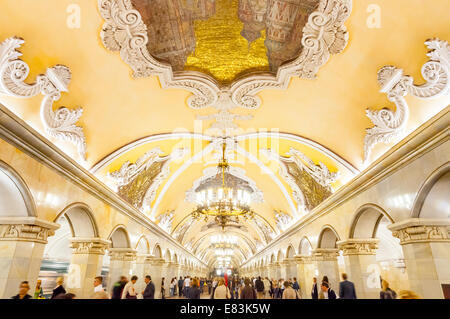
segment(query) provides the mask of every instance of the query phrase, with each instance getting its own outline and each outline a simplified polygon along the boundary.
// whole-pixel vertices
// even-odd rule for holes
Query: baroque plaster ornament
[[[78,153],[83,160],[86,160],[86,143],[83,129],[75,124],[82,115],[82,108],[71,110],[65,107],[61,107],[54,111],[53,105],[61,96],[61,92],[68,92],[68,88],[71,78],[71,73],[68,67],[61,65],[57,65],[47,69],[45,74],[38,75],[35,83],[31,84],[25,83],[30,71],[28,64],[18,58],[22,55],[18,50],[25,41],[17,37],[11,37],[0,43],[0,94],[21,98],[28,98],[41,94],[44,96],[41,104],[40,115],[45,131],[50,136],[65,141],[73,143],[77,148]]]
[[[327,167],[322,163],[316,164],[309,158],[298,150],[291,148],[287,154],[292,156],[288,157],[282,156],[270,149],[260,149],[259,152],[272,160],[276,161],[279,165],[279,173],[289,185],[292,190],[292,195],[298,206],[298,210],[305,212],[317,205],[318,200],[319,201],[328,194],[331,194],[331,183],[335,182],[339,176],[339,172],[331,173]],[[318,184],[322,186],[322,191],[327,194],[318,194],[321,195],[319,199],[313,198],[308,199],[302,190],[295,176],[291,172],[288,165],[294,164],[300,172],[304,172],[314,180]],[[301,186],[311,195],[315,195],[315,193],[319,187],[316,186],[315,189],[307,189],[305,184]],[[315,206],[308,202],[313,201]]]
[[[172,228],[173,218],[174,220],[174,215],[175,211],[173,210],[171,211],[167,211],[167,212],[162,214],[157,217],[158,222],[158,226],[160,227],[168,233],[170,233]]]
[[[275,215],[276,223],[277,226],[280,231],[281,232],[288,228],[293,219],[292,218],[290,215],[281,211],[275,211]]]
[[[132,69],[135,77],[145,77],[157,75],[163,88],[183,88],[194,94],[187,101],[189,108],[200,109],[211,106],[218,108],[218,113],[200,117],[204,120],[214,119],[218,121],[212,125],[214,129],[232,129],[236,127],[234,120],[248,120],[252,118],[247,115],[238,115],[230,112],[231,107],[239,107],[247,109],[257,109],[262,102],[255,94],[265,89],[286,89],[292,77],[299,77],[309,79],[313,79],[321,66],[327,62],[331,55],[339,53],[346,47],[348,40],[348,34],[344,24],[350,15],[352,4],[352,0],[320,0],[317,9],[310,14],[303,30],[302,41],[302,50],[299,56],[292,61],[282,65],[278,68],[276,76],[269,73],[255,73],[236,81],[229,86],[221,86],[211,77],[205,74],[191,71],[181,71],[174,73],[170,65],[156,60],[149,52],[147,48],[148,41],[147,28],[139,12],[133,6],[131,0],[98,0],[99,11],[105,22],[100,35],[105,47],[112,51],[119,51],[121,57]]]
[[[189,217],[178,224],[175,229],[172,233],[172,237],[176,239],[178,242],[182,243],[185,235],[190,227],[192,226],[195,221],[192,217]]]
[[[267,243],[271,242],[274,237],[275,239],[276,234],[275,232],[267,222],[262,218],[258,215],[255,215],[255,217],[253,220],[254,224],[258,227],[255,228],[264,236],[259,236]]]
[[[144,193],[143,197],[138,201],[132,204],[139,206],[139,208],[144,209],[149,208],[156,195],[157,190],[163,181],[167,178],[170,173],[170,163],[174,160],[179,160],[189,153],[189,148],[179,148],[174,150],[171,154],[162,157],[160,156],[162,152],[159,148],[155,148],[146,153],[137,160],[136,163],[132,164],[128,161],[123,164],[119,170],[111,172],[107,176],[111,178],[118,188],[118,193],[122,190],[133,183],[141,174],[145,174],[146,170],[151,168],[156,163],[162,163],[159,173],[152,180],[149,187],[145,190],[140,189],[133,191],[133,189],[129,191],[138,193],[135,197],[141,198],[140,194]]]
[[[380,142],[389,143],[400,136],[405,130],[409,117],[409,107],[404,97],[409,94],[422,99],[431,99],[450,94],[450,47],[447,41],[436,39],[431,39],[424,42],[430,51],[426,55],[431,59],[423,65],[421,70],[422,76],[427,82],[421,85],[416,85],[413,78],[403,74],[403,70],[392,66],[385,66],[378,71],[378,82],[381,87],[380,92],[386,93],[389,100],[395,103],[396,107],[395,112],[386,107],[378,111],[367,109],[366,114],[374,125],[374,127],[366,129],[366,134],[364,140],[364,162],[368,161],[373,147]]]

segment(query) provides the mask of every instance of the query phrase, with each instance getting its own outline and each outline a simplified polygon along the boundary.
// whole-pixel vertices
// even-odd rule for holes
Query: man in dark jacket
[[[313,277],[313,284],[311,293],[312,299],[318,299],[318,294],[317,281],[316,277]]]
[[[353,283],[347,280],[347,275],[346,273],[342,273],[342,277],[343,281],[341,283],[340,281],[339,290],[339,295],[341,299],[357,299],[356,294],[355,288]]]
[[[241,299],[256,299],[256,295],[255,291],[251,285],[250,282],[251,281],[247,278],[244,282],[245,283],[245,287],[242,288],[241,293]]]
[[[179,280],[178,281],[178,288],[179,296],[182,296],[183,294],[184,279],[180,276]]]
[[[121,276],[119,281],[114,284],[112,294],[111,299],[121,299],[123,289],[127,283],[128,281],[126,277],[125,276]]]
[[[264,297],[264,285],[263,280],[262,282],[260,275],[257,280],[255,282],[255,286],[257,294],[258,299],[263,299]]]
[[[322,290],[324,294],[324,299],[336,299],[336,295],[334,291],[330,288],[329,289],[329,284],[326,282],[322,282],[321,287]]]
[[[14,296],[10,298],[12,299],[32,299],[31,295],[28,294],[29,289],[30,289],[28,281],[22,281],[19,287],[19,294],[18,294]]]
[[[151,276],[147,275],[144,280],[146,284],[146,287],[142,294],[143,294],[143,299],[154,299],[155,287],[151,280]]]

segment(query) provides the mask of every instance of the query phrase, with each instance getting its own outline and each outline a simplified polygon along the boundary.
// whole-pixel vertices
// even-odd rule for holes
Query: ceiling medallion
[[[195,220],[199,220],[203,218],[206,222],[209,217],[213,217],[216,223],[222,227],[222,231],[233,219],[238,222],[240,216],[245,220],[254,218],[254,213],[250,207],[252,188],[244,181],[237,179],[233,179],[231,175],[227,172],[229,168],[229,164],[225,156],[226,144],[224,141],[222,150],[223,156],[217,167],[217,175],[207,180],[204,184],[199,186],[196,190],[197,208],[191,214]]]
[[[132,68],[134,77],[159,76],[162,88],[181,88],[193,92],[186,103],[195,110],[212,106],[217,109],[217,113],[198,118],[205,120],[214,119],[213,129],[236,129],[235,120],[249,120],[252,116],[235,114],[230,111],[237,107],[254,110],[262,104],[256,94],[265,89],[286,89],[292,76],[313,80],[321,66],[325,64],[332,54],[341,53],[348,41],[348,34],[344,24],[351,12],[351,0],[236,0],[230,1],[212,0],[98,0],[99,10],[105,22],[101,32],[101,38],[106,48],[112,51],[119,51],[122,58]],[[238,74],[228,82],[219,76],[233,69],[247,69],[248,74]],[[220,56],[211,56],[223,42],[228,43],[233,50],[224,50]],[[225,61],[232,57],[231,65],[214,66],[216,60]],[[223,36],[223,41],[211,43],[210,37]]]

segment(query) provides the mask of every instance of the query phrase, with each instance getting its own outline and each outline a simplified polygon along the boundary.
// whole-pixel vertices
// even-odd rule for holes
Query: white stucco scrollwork
[[[25,83],[30,71],[28,64],[18,58],[22,55],[18,50],[25,41],[17,37],[11,37],[0,43],[0,93],[14,97],[27,98],[42,94],[44,97],[41,103],[40,115],[46,133],[52,137],[73,143],[77,148],[79,155],[86,160],[86,143],[83,129],[76,124],[82,114],[82,108],[71,110],[65,107],[60,107],[55,111],[53,108],[53,103],[60,99],[61,92],[68,92],[68,88],[71,78],[71,73],[68,67],[61,65],[57,65],[47,69],[46,73],[37,76],[35,83],[31,84]]]
[[[442,96],[450,93],[450,47],[447,41],[437,39],[426,40],[425,45],[431,50],[427,55],[431,59],[422,66],[422,75],[427,83],[420,85],[416,85],[413,78],[403,74],[403,70],[393,66],[385,66],[378,71],[378,81],[381,88],[380,92],[386,93],[389,100],[395,103],[396,107],[395,111],[388,108],[384,108],[378,111],[366,110],[366,114],[374,125],[373,127],[366,130],[366,135],[364,141],[364,161],[368,161],[372,148],[379,143],[390,143],[403,132],[408,122],[409,116],[409,107],[404,97],[409,94],[422,99],[438,98]]]

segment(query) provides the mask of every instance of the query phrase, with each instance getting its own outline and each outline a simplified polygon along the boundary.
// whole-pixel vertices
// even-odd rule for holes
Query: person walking
[[[336,295],[334,291],[329,286],[328,282],[322,282],[321,286],[321,290],[323,293],[323,298],[321,299],[336,299]]]
[[[121,299],[137,299],[137,296],[135,288],[135,284],[138,279],[138,277],[134,275],[131,278],[131,279],[124,287],[122,292]]]
[[[255,286],[257,294],[257,298],[259,299],[263,299],[264,297],[264,285],[263,280],[262,282],[260,275],[255,282]]]
[[[230,299],[231,297],[230,291],[229,290],[227,286],[225,286],[225,282],[223,278],[219,278],[221,279],[219,280],[216,288],[213,294],[213,299]]]
[[[173,297],[174,296],[174,292],[176,283],[176,279],[174,278],[172,278],[170,285],[170,297]]]
[[[313,277],[313,283],[312,287],[311,294],[312,299],[318,299],[318,295],[317,278],[315,277]]]
[[[144,280],[146,284],[145,290],[142,292],[143,298],[144,299],[154,299],[155,291],[155,287],[151,279],[151,276],[147,274]]]
[[[182,277],[183,276],[180,276],[178,282],[178,294],[180,297],[183,296],[183,287],[184,281]]]
[[[397,295],[395,291],[389,288],[389,284],[386,280],[382,280],[382,289],[380,292],[380,299],[396,299]]]
[[[300,299],[296,290],[295,291],[289,282],[290,281],[285,281],[283,284],[285,288],[282,295],[282,299]]]
[[[56,282],[57,284],[57,286],[53,289],[53,293],[52,294],[51,299],[55,299],[58,295],[62,294],[66,294],[66,291],[63,286],[64,280],[64,278],[62,277],[58,277]]]
[[[241,289],[240,298],[241,299],[257,299],[256,293],[254,288],[251,286],[251,282],[249,279],[245,279],[244,282],[245,286]]]
[[[27,294],[30,289],[28,281],[22,281],[19,287],[19,293],[11,298],[12,299],[32,299],[31,295]]]
[[[292,288],[298,293],[300,289],[300,287],[297,281],[296,277],[293,278]]]
[[[102,276],[98,276],[94,278],[94,293],[104,291],[102,284],[103,280],[103,278]]]
[[[121,276],[119,281],[114,284],[112,294],[111,299],[121,299],[122,293],[124,288],[128,281],[126,276]]]
[[[354,283],[348,280],[347,278],[348,278],[346,273],[342,273],[342,277],[343,281],[339,283],[339,298],[342,299],[357,299]]]
[[[33,299],[45,299],[44,296],[42,286],[42,282],[41,280],[37,280],[37,282]]]
[[[162,277],[161,286],[160,292],[161,294],[161,299],[166,299],[165,296],[165,286],[164,288],[165,282],[165,277]]]
[[[200,296],[201,292],[199,287],[199,283],[198,279],[194,278],[191,282],[191,286],[188,292],[187,298],[190,299],[200,299]]]

